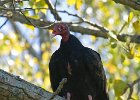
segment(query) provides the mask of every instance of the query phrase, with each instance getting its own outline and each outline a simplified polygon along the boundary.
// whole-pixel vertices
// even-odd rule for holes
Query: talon
[[[68,91],[67,94],[67,100],[70,100],[71,95]]]
[[[88,100],[93,100],[91,95],[88,95]]]

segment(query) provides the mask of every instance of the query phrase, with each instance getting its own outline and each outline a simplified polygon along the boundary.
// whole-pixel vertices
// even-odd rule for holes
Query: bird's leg
[[[88,95],[88,100],[93,100],[91,95]]]
[[[70,100],[71,95],[68,91],[67,94],[67,100]]]

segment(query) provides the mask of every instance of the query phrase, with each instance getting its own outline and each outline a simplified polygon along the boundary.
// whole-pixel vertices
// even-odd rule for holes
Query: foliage
[[[137,79],[140,75],[140,44],[131,43],[129,38],[126,42],[121,42],[116,39],[116,35],[125,33],[131,35],[140,34],[140,11],[137,11],[123,5],[117,4],[111,0],[66,0],[62,3],[61,0],[57,0],[57,8],[62,10],[65,8],[67,12],[72,12],[72,14],[77,14],[83,18],[85,18],[91,22],[99,24],[110,30],[108,34],[110,38],[106,39],[99,38],[92,36],[82,35],[78,33],[74,33],[81,41],[84,45],[94,49],[100,53],[103,62],[107,77],[108,81],[108,87],[109,95],[112,100],[126,100],[130,92],[128,91],[124,93],[124,89],[127,87],[127,83],[130,83]],[[49,77],[48,65],[51,54],[58,48],[60,40],[59,37],[51,40],[49,34],[52,31],[36,28],[32,25],[28,25],[19,23],[18,22],[14,23],[10,19],[9,23],[2,27],[0,31],[0,50],[1,48],[0,57],[0,68],[10,72],[17,75],[21,77],[50,91],[51,91]],[[30,1],[16,2],[15,7],[20,8],[26,9],[23,12],[26,16],[37,19],[50,20],[54,21],[51,14],[48,6],[44,0],[28,0]],[[76,21],[80,20],[72,16],[68,15],[64,13],[58,13],[62,16],[62,20],[69,22]],[[140,99],[138,95],[140,92],[140,84],[137,84],[134,88],[132,99],[136,100]],[[54,5],[56,0],[52,0]],[[69,18],[63,18],[67,16]]]

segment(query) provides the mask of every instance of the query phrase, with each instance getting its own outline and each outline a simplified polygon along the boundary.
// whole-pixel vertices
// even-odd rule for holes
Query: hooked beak
[[[54,30],[51,34],[50,32],[50,37],[51,39],[55,37],[56,35],[54,32]]]

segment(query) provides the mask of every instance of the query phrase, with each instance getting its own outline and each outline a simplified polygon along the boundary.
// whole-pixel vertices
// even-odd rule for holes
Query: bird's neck
[[[69,39],[70,33],[65,33],[60,36],[62,36],[62,40],[63,42],[67,42]]]
[[[83,47],[83,46],[79,40],[74,36],[70,34],[69,33],[69,37],[67,41],[65,41],[61,40],[60,49],[66,51],[72,51],[72,49],[75,49]]]

